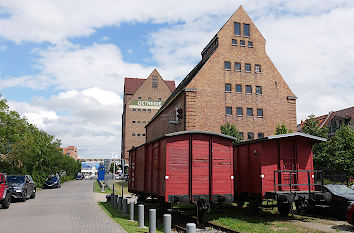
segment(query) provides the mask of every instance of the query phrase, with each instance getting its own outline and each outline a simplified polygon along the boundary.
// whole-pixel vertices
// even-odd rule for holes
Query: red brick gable
[[[140,87],[144,82],[147,79],[133,78],[125,78],[124,90],[124,94],[133,95]],[[164,81],[169,89],[170,89],[172,93],[175,89],[175,82],[173,81],[165,81],[164,79]]]

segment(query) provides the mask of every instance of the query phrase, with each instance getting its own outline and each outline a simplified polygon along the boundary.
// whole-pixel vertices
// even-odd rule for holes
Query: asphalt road
[[[89,180],[81,180],[64,183],[60,189],[47,189],[37,192],[36,199],[30,199],[25,202],[17,202],[11,203],[10,209],[0,209],[0,233],[90,233],[108,233],[125,232],[120,226],[107,216],[97,204],[96,200],[96,196],[93,192],[93,181]]]

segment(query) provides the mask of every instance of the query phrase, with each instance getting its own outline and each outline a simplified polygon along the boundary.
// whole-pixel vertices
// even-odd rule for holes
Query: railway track
[[[172,222],[173,220],[172,228],[179,233],[185,233],[186,231],[186,224],[189,223],[196,223],[198,228],[211,228],[209,232],[215,232],[212,230],[217,230],[224,233],[240,233],[240,232],[211,222],[209,221],[204,221],[199,224],[197,224],[197,218],[194,216],[188,215],[180,211],[177,211],[173,213]],[[205,231],[208,232],[208,230]]]

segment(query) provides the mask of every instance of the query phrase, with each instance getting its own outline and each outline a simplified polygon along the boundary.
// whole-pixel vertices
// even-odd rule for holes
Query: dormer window
[[[248,24],[243,24],[243,36],[246,37],[250,37],[250,25]]]
[[[234,25],[234,35],[236,36],[240,36],[241,35],[241,31],[240,24],[239,22],[235,22]]]

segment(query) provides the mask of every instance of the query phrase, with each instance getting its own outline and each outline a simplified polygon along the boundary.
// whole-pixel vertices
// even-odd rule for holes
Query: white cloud
[[[16,77],[0,78],[0,90],[11,87],[28,87],[34,89],[44,89],[50,86],[50,81],[48,77],[40,74],[39,75],[31,76],[24,76]]]
[[[53,96],[48,99],[42,98],[36,98],[30,104],[21,102],[9,101],[11,108],[19,112],[28,119],[28,121],[43,129],[61,139],[64,146],[73,145],[78,146],[80,156],[84,157],[89,155],[102,154],[110,155],[111,153],[120,151],[122,102],[121,97],[113,92],[94,87],[80,91],[76,90],[65,91]]]

